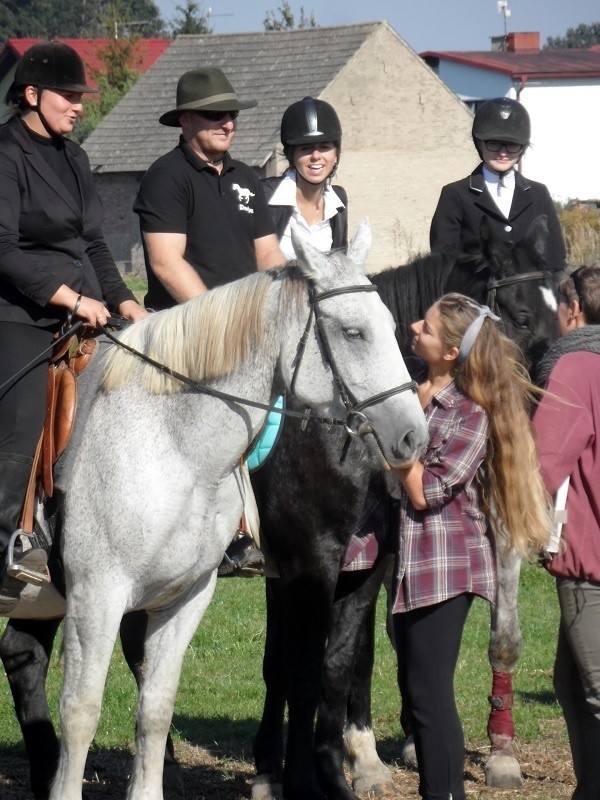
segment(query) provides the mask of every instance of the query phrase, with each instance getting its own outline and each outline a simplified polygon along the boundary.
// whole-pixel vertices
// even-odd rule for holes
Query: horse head
[[[524,239],[514,244],[509,244],[494,236],[486,216],[482,218],[480,231],[481,251],[479,256],[459,257],[449,278],[447,291],[461,291],[490,306],[501,318],[505,333],[520,346],[528,366],[536,364],[559,335],[556,313],[557,307],[556,285],[560,270],[549,263],[547,217],[541,214],[531,224]]]
[[[345,418],[349,433],[363,437],[372,453],[378,453],[379,464],[397,465],[413,461],[427,441],[427,427],[412,383],[395,339],[393,318],[364,272],[364,264],[370,247],[371,237],[368,221],[362,221],[346,255],[342,252],[323,253],[306,241],[293,228],[292,236],[298,267],[308,285],[302,294],[302,318],[295,323],[281,314],[283,325],[298,325],[300,345],[294,347],[294,336],[282,337],[281,374],[288,391],[300,402],[318,409],[322,415]]]

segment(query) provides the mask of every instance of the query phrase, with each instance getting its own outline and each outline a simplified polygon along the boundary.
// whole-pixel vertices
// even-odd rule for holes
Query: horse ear
[[[549,232],[548,225],[548,216],[544,214],[536,217],[531,223],[527,231],[526,240],[530,242],[536,254],[545,259],[547,256],[548,236]]]
[[[296,260],[299,268],[306,279],[317,283],[321,276],[326,275],[328,271],[327,267],[328,265],[327,256],[304,238],[299,232],[297,223],[292,219],[290,230],[291,238],[294,251],[296,255]]]
[[[356,264],[360,266],[364,265],[372,244],[372,238],[369,217],[364,217],[359,222],[355,233],[348,250],[348,257]]]

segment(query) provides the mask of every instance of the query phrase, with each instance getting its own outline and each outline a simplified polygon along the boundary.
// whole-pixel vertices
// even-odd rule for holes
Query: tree
[[[85,140],[100,122],[113,108],[135,83],[140,74],[135,69],[136,47],[137,39],[111,39],[107,45],[99,54],[104,67],[104,71],[92,71],[92,75],[100,90],[100,95],[83,101],[84,116],[77,124],[73,136],[76,141],[81,142]]]
[[[317,23],[313,12],[311,12],[309,17],[306,16],[303,7],[300,8],[300,18],[297,25],[295,23],[295,18],[288,0],[283,0],[282,4],[278,7],[277,12],[272,11],[268,11],[263,21],[264,29],[268,31],[289,30],[296,28],[317,28]]]
[[[600,22],[588,24],[581,24],[575,28],[571,28],[567,29],[566,35],[562,37],[548,37],[543,49],[588,48],[593,45],[600,44]]]
[[[173,21],[171,28],[172,34],[175,36],[181,34],[211,34],[213,30],[209,23],[209,15],[204,13],[203,4],[194,0],[186,0],[185,6],[177,5],[176,10],[178,14]]]
[[[98,38],[114,35],[115,28],[118,36],[123,36],[129,29],[137,35],[148,37],[164,35],[165,25],[158,8],[153,0],[3,0],[0,4],[0,41],[9,37],[22,38]]]

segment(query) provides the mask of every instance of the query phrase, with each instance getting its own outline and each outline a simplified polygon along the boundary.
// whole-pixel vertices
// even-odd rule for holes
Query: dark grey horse
[[[376,792],[391,778],[375,752],[370,713],[370,690],[375,602],[390,559],[389,546],[383,541],[370,569],[348,572],[342,570],[349,541],[359,530],[384,530],[390,512],[385,497],[372,476],[366,454],[356,446],[344,455],[344,438],[314,425],[305,432],[297,425],[287,420],[272,458],[253,477],[260,511],[263,536],[279,568],[280,578],[266,580],[267,610],[267,637],[263,669],[266,688],[264,711],[254,747],[257,775],[253,788],[253,800],[270,800],[282,785],[286,800],[319,800],[324,797],[339,800],[357,800],[344,777],[344,754],[348,760],[355,789]],[[529,365],[537,361],[557,335],[555,287],[557,272],[549,266],[546,252],[547,230],[544,218],[538,219],[523,242],[512,248],[492,239],[485,225],[482,230],[482,253],[476,258],[451,254],[425,256],[404,267],[370,276],[397,322],[397,338],[404,353],[409,349],[408,323],[423,317],[428,307],[446,291],[458,291],[497,307],[507,334],[519,344]],[[488,726],[493,750],[486,769],[488,781],[511,785],[520,771],[513,753],[510,710],[510,677],[519,655],[520,635],[515,603],[521,561],[510,553],[499,559],[499,597],[493,612],[489,657],[494,670],[493,704]],[[287,742],[284,747],[284,710],[288,706]]]

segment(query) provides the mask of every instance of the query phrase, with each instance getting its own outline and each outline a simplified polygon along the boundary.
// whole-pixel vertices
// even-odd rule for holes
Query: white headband
[[[480,305],[474,302],[469,302],[470,306],[477,310],[478,314],[469,325],[461,341],[457,358],[457,365],[464,363],[472,348],[480,331],[486,316],[496,322],[500,321],[500,317],[494,314],[487,305]]]

